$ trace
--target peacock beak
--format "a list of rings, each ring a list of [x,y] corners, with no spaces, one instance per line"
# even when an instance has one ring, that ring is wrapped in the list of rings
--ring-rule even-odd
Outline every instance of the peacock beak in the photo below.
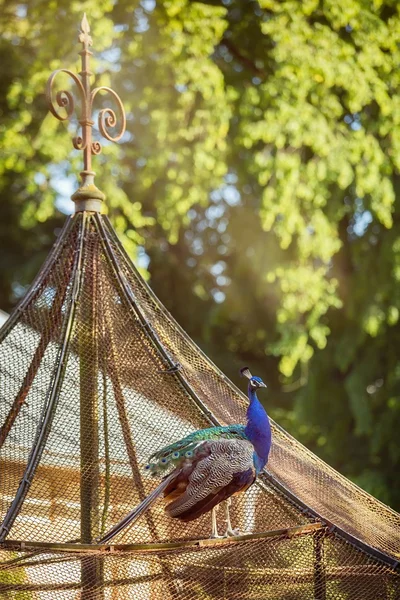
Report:
[[[262,387],[268,388],[267,387],[267,385],[263,382],[259,382],[259,386]]]

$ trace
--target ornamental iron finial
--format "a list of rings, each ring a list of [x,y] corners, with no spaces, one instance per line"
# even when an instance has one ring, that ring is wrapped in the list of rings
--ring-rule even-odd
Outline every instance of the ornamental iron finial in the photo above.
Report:
[[[81,135],[74,137],[72,141],[74,148],[83,151],[84,170],[81,172],[82,182],[81,186],[72,196],[76,206],[76,211],[89,210],[99,212],[105,196],[94,184],[94,178],[95,174],[92,170],[92,156],[101,153],[102,149],[101,143],[97,141],[92,141],[92,128],[94,124],[92,117],[93,101],[100,90],[111,95],[118,106],[120,119],[117,133],[113,135],[109,131],[118,125],[117,116],[111,108],[105,108],[99,111],[98,124],[101,135],[108,140],[115,142],[119,140],[125,132],[126,124],[126,117],[122,102],[118,95],[110,88],[103,86],[90,90],[90,78],[92,74],[90,70],[90,58],[93,54],[89,49],[92,44],[92,39],[90,35],[90,27],[85,13],[80,26],[79,40],[82,44],[80,77],[69,70],[59,69],[53,72],[48,80],[46,90],[46,96],[51,113],[60,121],[70,120],[75,108],[75,100],[70,91],[62,90],[57,92],[53,102],[53,83],[58,73],[66,73],[75,82],[81,105],[81,111],[79,121],[82,131]],[[57,107],[64,109],[64,114],[60,114]]]

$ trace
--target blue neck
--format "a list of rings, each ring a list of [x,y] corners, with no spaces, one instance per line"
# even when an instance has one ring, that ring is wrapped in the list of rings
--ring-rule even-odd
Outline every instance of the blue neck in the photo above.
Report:
[[[270,422],[267,414],[257,397],[255,389],[249,384],[248,389],[248,394],[250,402],[247,412],[247,424],[245,430],[246,436],[253,445],[255,449],[254,462],[257,473],[260,472],[267,462],[271,444],[271,431]]]

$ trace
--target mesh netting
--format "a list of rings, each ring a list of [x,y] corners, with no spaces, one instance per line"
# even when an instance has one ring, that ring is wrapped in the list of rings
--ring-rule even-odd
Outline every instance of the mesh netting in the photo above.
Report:
[[[92,542],[125,515],[155,487],[154,479],[143,475],[143,467],[153,450],[213,423],[244,423],[246,400],[176,324],[130,263],[106,218],[82,212],[70,218],[48,260],[27,295],[0,333],[0,424],[1,520],[0,591],[7,598],[257,598],[331,598],[400,599],[400,584],[395,562],[400,558],[400,517],[329,467],[273,423],[273,446],[267,472],[246,493],[235,499],[231,510],[234,526],[253,533],[240,541],[207,542],[211,531],[209,514],[187,524],[166,517],[161,502],[116,537],[111,548],[99,548]],[[219,527],[224,527],[223,511],[218,511]]]

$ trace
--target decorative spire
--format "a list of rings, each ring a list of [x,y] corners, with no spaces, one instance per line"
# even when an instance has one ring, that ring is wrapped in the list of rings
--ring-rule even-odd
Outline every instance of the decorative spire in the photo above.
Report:
[[[90,27],[86,16],[85,12],[81,22],[81,32],[79,36],[79,40],[83,45],[86,50],[88,46],[92,46],[93,42],[91,36],[89,35],[90,31]]]
[[[79,40],[82,44],[80,77],[71,71],[64,69],[58,69],[52,73],[47,83],[46,96],[51,113],[61,121],[70,120],[75,108],[75,99],[70,91],[62,90],[57,92],[53,101],[52,85],[59,72],[66,73],[75,82],[81,104],[81,112],[79,116],[79,123],[82,129],[82,134],[73,138],[72,143],[75,148],[83,151],[83,157],[84,169],[81,173],[82,183],[80,187],[72,196],[76,206],[76,211],[88,210],[100,212],[102,202],[105,198],[104,194],[95,186],[94,180],[95,173],[92,169],[92,155],[100,154],[102,150],[101,142],[92,141],[92,129],[94,122],[92,118],[93,102],[98,92],[102,91],[111,95],[118,106],[120,120],[119,125],[115,112],[110,108],[105,108],[99,111],[98,120],[98,125],[101,135],[109,141],[117,142],[125,132],[126,124],[126,117],[122,102],[118,95],[110,88],[103,86],[91,90],[90,83],[90,78],[92,74],[90,70],[90,58],[93,54],[89,49],[93,42],[90,33],[90,27],[85,13],[80,26]],[[117,132],[113,135],[109,131],[118,126]],[[64,109],[64,114],[59,113],[57,107]]]

